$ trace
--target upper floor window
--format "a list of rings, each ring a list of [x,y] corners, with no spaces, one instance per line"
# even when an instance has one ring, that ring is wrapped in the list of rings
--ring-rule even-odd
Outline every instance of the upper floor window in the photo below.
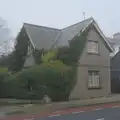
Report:
[[[88,52],[91,53],[98,53],[98,42],[94,41],[88,41]]]

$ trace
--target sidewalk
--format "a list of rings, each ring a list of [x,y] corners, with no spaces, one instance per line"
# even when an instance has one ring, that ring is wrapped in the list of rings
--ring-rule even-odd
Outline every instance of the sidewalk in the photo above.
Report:
[[[73,108],[77,107],[86,106],[100,104],[115,102],[120,102],[120,94],[115,94],[117,95],[111,95],[107,97],[104,97],[93,99],[77,100],[71,101],[54,103],[42,105],[43,104],[34,104],[30,105],[32,104],[21,106],[20,105],[14,106],[10,106],[2,107],[2,109],[0,109],[0,112],[3,112],[7,114],[5,115],[23,115],[38,114],[48,113],[58,111],[69,108]]]

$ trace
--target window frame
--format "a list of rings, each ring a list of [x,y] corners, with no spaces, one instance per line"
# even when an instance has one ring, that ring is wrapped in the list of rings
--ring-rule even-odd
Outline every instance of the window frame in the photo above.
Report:
[[[87,52],[91,54],[99,54],[99,46],[98,41],[88,40],[87,47]],[[93,42],[94,43],[97,45],[92,48],[91,46],[92,50],[88,49],[91,48],[89,46],[93,44],[94,46]],[[94,51],[94,47],[96,47],[96,51]],[[91,44],[90,45],[90,43],[91,43]]]
[[[88,89],[100,89],[100,70],[88,70],[88,81],[87,81],[87,87],[88,87]],[[91,77],[91,79],[90,78]],[[96,77],[98,77],[96,78]],[[96,79],[98,79],[96,80]],[[90,82],[92,82],[90,83]],[[90,76],[91,75],[91,76]],[[91,84],[91,85],[90,84]]]

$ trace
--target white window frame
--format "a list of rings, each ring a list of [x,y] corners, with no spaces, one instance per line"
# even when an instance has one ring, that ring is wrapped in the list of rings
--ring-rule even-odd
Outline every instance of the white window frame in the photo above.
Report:
[[[88,40],[88,46],[87,44],[88,52],[89,53],[99,53],[98,44],[98,42],[96,41]]]
[[[100,71],[92,70],[88,70],[88,88],[94,88],[92,89],[96,88],[100,88]]]

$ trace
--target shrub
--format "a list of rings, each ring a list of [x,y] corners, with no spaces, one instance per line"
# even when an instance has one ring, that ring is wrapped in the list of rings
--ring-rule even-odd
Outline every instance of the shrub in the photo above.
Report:
[[[42,99],[45,94],[49,94],[48,95],[53,101],[68,100],[69,96],[72,86],[72,81],[71,76],[72,71],[71,68],[65,65],[61,62],[60,61],[57,61],[53,62],[46,62],[38,66],[38,65],[32,67],[26,70],[24,70],[20,72],[16,75],[8,77],[4,82],[2,89],[4,91],[2,95],[2,97],[6,97],[24,99]]]
[[[62,62],[58,61],[53,61],[55,62],[50,62],[41,64],[40,68],[41,70],[41,77],[43,81],[43,83],[46,87],[46,88],[48,95],[53,101],[68,100],[70,92],[71,92],[73,80],[72,77],[72,69],[69,67],[63,64]]]

